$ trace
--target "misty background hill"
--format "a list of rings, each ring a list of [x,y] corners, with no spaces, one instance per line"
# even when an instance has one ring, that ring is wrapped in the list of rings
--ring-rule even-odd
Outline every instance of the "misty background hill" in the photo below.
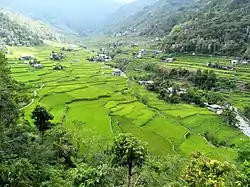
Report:
[[[78,33],[83,34],[96,28],[100,26],[108,16],[112,14],[120,7],[125,4],[123,1],[115,0],[94,0],[90,1],[74,0],[52,0],[35,1],[27,0],[0,0],[0,7],[8,7],[15,11],[21,12],[22,13],[29,17],[41,20],[47,23],[51,24],[57,29],[66,33]]]
[[[127,32],[132,33],[134,32],[143,35],[148,35],[146,36],[155,35],[164,35],[168,31],[178,22],[176,17],[174,21],[168,19],[172,17],[172,13],[178,10],[179,9],[189,5],[198,1],[199,0],[158,0],[158,1],[154,3],[149,6],[147,6],[140,10],[135,12],[136,13],[132,15],[125,18],[127,19],[121,19],[109,29],[112,32],[122,33]]]
[[[107,18],[106,23],[108,25],[118,22],[119,22],[129,17],[134,15],[135,14],[139,11],[141,11],[144,7],[149,6],[154,4],[159,0],[137,0],[130,3],[125,4],[118,9],[115,13],[111,15]]]
[[[47,0],[40,1],[22,0],[0,0],[0,7],[6,7],[10,8],[15,11],[19,12],[31,18],[40,20],[51,25],[59,31],[65,34],[77,34],[84,35],[98,31],[102,30],[104,28],[110,28],[114,23],[118,23],[142,10],[144,7],[155,4],[159,0],[91,0],[93,1],[71,0],[72,1],[66,0],[62,1],[58,0],[51,1]]]

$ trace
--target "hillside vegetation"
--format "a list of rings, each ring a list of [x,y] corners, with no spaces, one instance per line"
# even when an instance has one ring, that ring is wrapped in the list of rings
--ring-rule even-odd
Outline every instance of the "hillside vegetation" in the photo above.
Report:
[[[134,33],[138,33],[142,35],[150,36],[155,35],[163,35],[171,29],[176,23],[179,19],[179,17],[172,19],[171,14],[173,11],[177,11],[178,9],[196,1],[197,0],[161,0],[154,4],[155,5],[145,7],[144,9],[131,16],[126,19],[115,25],[115,32],[119,32],[123,33],[125,32]]]
[[[45,40],[55,40],[59,41],[61,36],[53,30],[53,29],[46,25],[41,22],[30,19],[18,13],[16,13],[8,9],[0,9],[0,42],[2,45],[19,46],[19,45],[24,46],[29,46],[38,45],[44,42],[42,41]]]
[[[127,17],[131,16],[139,11],[140,11],[145,7],[151,5],[152,5],[158,1],[159,0],[138,0],[124,5],[119,8],[118,10],[107,19],[108,25],[118,23],[124,19],[129,18]]]
[[[188,18],[181,18],[185,21],[179,25],[174,27],[164,43],[163,48],[168,51],[185,52],[193,52],[195,51],[201,53],[216,54],[237,55],[244,54],[245,57],[250,57],[250,48],[249,44],[250,40],[250,1],[246,0],[223,0],[219,1],[215,0],[210,1],[206,0],[200,2],[196,5],[186,10],[190,10]],[[181,12],[175,16],[181,16]]]
[[[134,33],[146,36],[158,36],[165,37],[162,48],[168,52],[194,52],[210,54],[225,55],[233,55],[238,56],[243,54],[246,57],[250,58],[250,49],[249,45],[250,37],[250,2],[247,0],[223,0],[219,1],[215,0],[202,0],[198,1],[194,0],[177,1],[169,0],[162,0],[154,5],[144,8],[144,10],[128,18],[117,26],[115,28],[115,33]]]

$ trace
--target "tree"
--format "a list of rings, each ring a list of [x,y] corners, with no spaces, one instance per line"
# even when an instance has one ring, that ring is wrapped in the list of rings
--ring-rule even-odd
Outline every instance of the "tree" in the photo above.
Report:
[[[240,177],[244,180],[240,180],[242,181],[240,182],[244,184],[244,186],[249,186],[250,182],[250,162],[248,161],[246,161],[242,163],[241,166],[241,176],[243,177]]]
[[[250,118],[250,106],[245,106],[244,109],[244,116],[248,118]]]
[[[245,145],[238,151],[238,154],[237,161],[241,163],[246,162],[244,161],[249,161],[250,163],[250,143],[249,143]]]
[[[77,187],[103,187],[104,185],[103,183],[102,185],[102,180],[104,177],[103,173],[102,173],[101,169],[91,167],[86,164],[80,164],[77,168],[77,172],[75,178],[74,185]]]
[[[221,93],[212,91],[211,91],[206,94],[207,102],[210,104],[214,104],[219,103],[223,101],[223,97]]]
[[[216,86],[217,78],[217,76],[213,70],[207,71],[209,70],[205,70],[202,72],[199,68],[196,73],[192,76],[192,80],[195,85],[202,89],[209,90],[210,90]]]
[[[35,167],[35,165],[32,165],[28,159],[24,158],[16,158],[12,155],[13,158],[8,158],[4,163],[0,163],[0,178],[1,186],[17,186],[21,187],[34,186],[38,186],[38,180],[39,173]]]
[[[236,118],[237,116],[235,112],[233,111],[235,110],[229,109],[227,106],[223,111],[223,113],[221,115],[226,123],[228,123],[228,125],[235,127],[238,121]]]
[[[246,83],[245,84],[245,88],[249,90],[250,90],[250,82]]]
[[[68,132],[61,126],[59,125],[46,132],[44,139],[45,139],[44,143],[53,151],[55,158],[58,158],[63,159],[63,163],[64,163],[69,167],[75,167],[73,160],[77,155],[78,151],[79,148],[77,146],[78,142],[78,138],[74,138],[77,137]]]
[[[140,101],[145,105],[147,105],[149,101],[149,99],[147,95],[143,95],[140,97]]]
[[[245,50],[244,57],[246,58],[250,58],[250,47],[249,45],[246,51]]]
[[[181,98],[177,95],[172,95],[171,97],[167,97],[168,101],[173,104],[177,104],[181,103]]]
[[[44,167],[42,173],[43,171],[42,176],[43,174],[46,180],[41,182],[42,183],[38,186],[41,187],[66,187],[73,186],[75,177],[76,177],[76,173],[74,170],[76,169],[72,169],[64,170],[64,168],[58,167]]]
[[[120,134],[114,138],[113,144],[111,146],[109,150],[109,154],[112,156],[112,164],[115,166],[120,166],[127,167],[127,186],[130,187],[132,184],[132,178],[134,174],[138,173],[139,172],[134,170],[141,168],[143,165],[146,159],[147,151],[147,146],[135,137],[130,134]]]
[[[46,108],[38,105],[37,107],[36,105],[36,107],[32,113],[32,118],[34,121],[34,123],[35,125],[42,134],[43,135],[45,131],[51,129],[51,128],[53,124],[49,121],[54,119],[52,118],[54,118],[52,114],[50,114]]]
[[[150,154],[141,172],[134,185],[135,186],[151,187],[174,186],[184,186],[183,182],[180,178],[180,173],[182,172],[183,162],[182,158],[179,156],[175,155],[175,156],[171,155],[168,156],[164,155],[163,157],[159,156],[150,156]]]
[[[207,158],[202,156],[202,154],[198,152],[199,153],[195,153],[192,155],[192,159],[190,163],[184,171],[183,174],[183,179],[187,182],[189,186],[198,187],[202,186],[205,187],[218,187],[218,186],[222,187],[226,186],[225,182],[227,177],[233,169],[233,168],[230,164],[226,162],[222,162],[215,160],[211,160]]]
[[[5,55],[0,52],[0,115],[0,124],[4,126],[10,126],[18,117],[18,109],[16,103],[17,93],[16,88],[14,84],[14,80],[12,79],[10,75],[11,75],[10,69],[8,66],[8,62],[6,58],[5,59]]]

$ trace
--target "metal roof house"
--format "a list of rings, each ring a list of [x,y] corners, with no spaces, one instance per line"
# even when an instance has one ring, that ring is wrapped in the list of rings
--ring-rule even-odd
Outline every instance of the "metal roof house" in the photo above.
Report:
[[[122,71],[119,69],[115,69],[112,74],[112,75],[117,76],[121,76],[122,75]]]

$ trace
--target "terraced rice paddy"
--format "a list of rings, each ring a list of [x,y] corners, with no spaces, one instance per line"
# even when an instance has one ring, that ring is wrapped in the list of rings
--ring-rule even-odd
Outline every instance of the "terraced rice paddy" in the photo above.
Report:
[[[172,63],[160,63],[166,67],[173,68],[184,68],[192,71],[196,71],[197,69],[206,70],[214,70],[216,74],[220,77],[224,78],[228,78],[235,81],[239,84],[243,84],[248,83],[250,82],[250,66],[248,65],[236,65],[236,71],[224,70],[216,69],[208,67],[207,68],[207,63],[210,62],[217,62],[224,65],[229,66],[231,65],[231,61],[234,57],[217,57],[191,56],[180,56],[182,57],[177,57],[177,61],[175,61]],[[250,93],[239,90],[234,90],[236,91],[231,91],[223,92],[223,93],[229,100],[232,104],[239,109],[243,109],[243,108],[246,104],[250,102]]]
[[[41,105],[46,107],[55,115],[54,122],[62,123],[68,130],[78,133],[81,137],[100,135],[110,139],[116,134],[122,132],[131,133],[138,137],[142,140],[148,142],[149,151],[158,155],[174,154],[178,153],[189,156],[193,151],[200,151],[214,158],[222,160],[233,160],[236,156],[236,149],[230,148],[218,148],[213,146],[204,139],[201,134],[207,131],[211,132],[220,140],[225,140],[238,147],[248,141],[248,138],[238,131],[226,125],[218,116],[204,108],[184,104],[174,105],[168,104],[158,99],[154,93],[149,92],[142,87],[133,82],[122,77],[111,76],[112,68],[103,68],[105,64],[99,63],[92,63],[85,60],[89,54],[85,51],[71,52],[67,53],[68,59],[62,63],[67,69],[60,71],[52,70],[57,62],[48,60],[50,51],[58,49],[49,46],[38,48],[13,48],[14,56],[9,56],[12,72],[14,78],[25,83],[31,87],[30,93],[44,85],[34,98],[34,103],[28,107],[24,109],[26,119],[32,122],[31,117],[31,113],[36,105]],[[15,58],[23,53],[37,56],[44,66],[44,69],[35,69]],[[146,105],[137,100],[132,94],[135,89],[142,95],[146,95],[149,99],[148,104]],[[76,120],[82,122],[81,128],[77,125]],[[74,62],[73,59],[80,59],[80,62]]]

